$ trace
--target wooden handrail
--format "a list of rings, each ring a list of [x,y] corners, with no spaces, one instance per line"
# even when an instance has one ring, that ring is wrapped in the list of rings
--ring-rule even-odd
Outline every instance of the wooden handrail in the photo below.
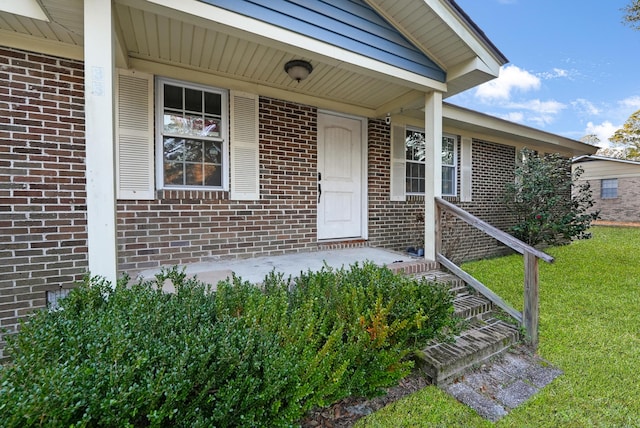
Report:
[[[487,223],[455,205],[441,198],[436,197],[436,203],[444,210],[450,212],[460,219],[482,231],[516,251],[523,255],[528,252],[534,255],[538,258],[550,263],[554,261],[553,257],[529,245],[507,233]]]
[[[554,261],[553,257],[492,226],[457,206],[441,198],[436,197],[436,256],[438,262],[458,276],[488,299],[510,315],[525,327],[528,341],[535,351],[538,343],[539,294],[538,258],[550,263]],[[482,283],[464,271],[441,253],[442,242],[441,225],[442,212],[448,212],[472,226],[480,230],[518,252],[524,255],[524,309],[522,314],[512,307]]]

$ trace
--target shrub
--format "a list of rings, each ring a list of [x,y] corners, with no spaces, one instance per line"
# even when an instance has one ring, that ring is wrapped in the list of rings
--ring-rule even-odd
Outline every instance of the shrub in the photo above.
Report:
[[[515,225],[509,229],[514,236],[532,246],[543,243],[549,245],[566,243],[573,239],[587,239],[592,236],[588,231],[592,221],[598,219],[599,212],[590,210],[594,205],[591,188],[588,182],[577,184],[583,170],[577,167],[572,173],[571,160],[556,154],[549,154],[541,157],[530,150],[525,149],[520,153],[524,160],[522,164],[517,166],[515,172],[515,181],[506,184],[504,198],[507,207],[515,216]]]
[[[386,269],[367,264],[346,269],[308,272],[296,280],[285,280],[281,275],[269,274],[262,290],[236,277],[219,284],[216,292],[174,268],[158,275],[155,282],[141,282],[131,285],[125,277],[114,287],[102,280],[88,278],[61,301],[61,309],[36,313],[9,342],[8,348],[13,361],[0,369],[0,425],[9,427],[42,426],[290,426],[313,406],[323,406],[351,394],[372,395],[406,375],[412,364],[406,357],[414,349],[437,335],[454,328],[451,296],[440,286],[396,276]],[[157,286],[169,278],[175,284],[176,294],[163,294]]]

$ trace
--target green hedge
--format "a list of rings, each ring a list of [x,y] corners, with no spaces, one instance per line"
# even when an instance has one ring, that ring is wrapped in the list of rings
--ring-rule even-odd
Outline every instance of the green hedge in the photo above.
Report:
[[[64,299],[58,311],[40,311],[22,326],[20,333],[8,339],[12,362],[0,368],[0,427],[46,426],[291,426],[313,406],[323,406],[349,395],[376,395],[411,371],[410,352],[438,335],[450,334],[456,330],[451,297],[444,287],[395,275],[388,270],[367,263],[346,269],[304,273],[294,281],[273,273],[266,277],[262,289],[236,278],[219,284],[216,291],[174,269],[164,271],[155,281],[130,285],[125,277],[115,286],[98,279],[87,279]],[[169,278],[175,284],[176,294],[163,294],[157,286]]]

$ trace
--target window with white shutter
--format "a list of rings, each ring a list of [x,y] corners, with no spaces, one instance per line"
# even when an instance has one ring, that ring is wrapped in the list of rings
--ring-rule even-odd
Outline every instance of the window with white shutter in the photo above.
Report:
[[[117,179],[117,199],[136,199],[149,200],[155,198],[155,189],[153,163],[154,156],[153,119],[153,77],[147,74],[125,70],[118,70],[116,85],[116,145]]]
[[[228,190],[228,103],[226,90],[158,77],[156,85],[157,167],[158,183],[163,188]]]
[[[395,201],[406,201],[406,195],[424,195],[426,182],[425,175],[425,162],[427,154],[425,150],[425,134],[423,130],[393,124],[391,132],[391,193],[390,200]],[[442,140],[442,187],[444,196],[455,196],[457,187],[457,136],[443,135]]]

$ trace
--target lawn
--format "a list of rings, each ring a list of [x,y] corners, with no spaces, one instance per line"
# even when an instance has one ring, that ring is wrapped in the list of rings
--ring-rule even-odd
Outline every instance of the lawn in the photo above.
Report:
[[[555,264],[540,264],[540,339],[538,354],[565,372],[555,380],[529,401],[514,410],[495,425],[499,427],[619,427],[640,426],[640,228],[595,227],[593,239],[549,249],[548,253],[556,258]],[[495,426],[435,387],[428,387],[360,421],[357,427],[476,427]],[[463,268],[491,288],[518,309],[522,309],[523,262],[521,255],[465,264]]]

